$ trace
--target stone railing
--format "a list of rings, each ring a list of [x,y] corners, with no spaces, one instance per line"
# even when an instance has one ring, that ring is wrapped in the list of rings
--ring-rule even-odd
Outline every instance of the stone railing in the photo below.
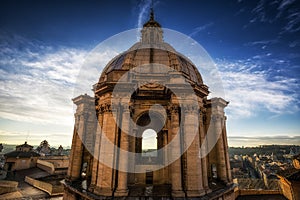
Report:
[[[17,191],[18,183],[19,182],[14,181],[10,181],[0,180],[0,195],[3,194],[12,192]]]
[[[51,174],[54,174],[55,170],[55,165],[54,167],[53,163],[47,161],[41,160],[37,160],[37,167],[41,169],[46,171]]]
[[[44,182],[39,180],[34,179],[30,177],[26,176],[24,181],[31,185],[37,188],[46,192],[51,196],[62,195],[64,190],[63,185],[53,185],[49,183]]]

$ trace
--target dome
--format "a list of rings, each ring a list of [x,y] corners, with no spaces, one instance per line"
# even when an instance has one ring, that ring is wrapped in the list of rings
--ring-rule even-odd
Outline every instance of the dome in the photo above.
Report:
[[[105,81],[108,74],[114,70],[123,71],[128,71],[133,68],[136,67],[152,63],[164,65],[169,67],[177,71],[182,73],[185,78],[198,85],[203,85],[203,81],[201,76],[195,65],[187,58],[181,54],[176,51],[171,45],[163,41],[163,32],[159,23],[154,20],[153,11],[151,13],[149,21],[145,23],[141,32],[142,36],[140,41],[136,43],[130,48],[127,51],[120,54],[114,58],[107,64],[102,73],[99,80],[99,83]]]

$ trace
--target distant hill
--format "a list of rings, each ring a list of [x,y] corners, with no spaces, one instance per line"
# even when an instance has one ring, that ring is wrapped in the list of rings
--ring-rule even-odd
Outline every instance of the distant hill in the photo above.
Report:
[[[0,154],[5,154],[15,150],[17,145],[15,144],[8,144],[2,143],[3,147],[3,149],[1,153]],[[68,146],[66,147],[64,147],[65,152],[66,151],[69,151],[70,149],[70,147]],[[34,147],[35,150],[37,146],[37,145],[33,145]]]
[[[8,153],[9,152],[14,151],[16,147],[16,145],[10,144],[6,144],[2,143],[3,147],[3,149],[1,153],[4,154]]]
[[[285,154],[289,154],[291,153],[296,154],[300,153],[300,146],[298,145],[260,145],[262,146],[254,147],[244,147],[246,148],[240,147],[229,147],[229,153],[231,156],[236,155],[247,155],[252,156],[255,154],[264,154],[271,155],[272,153],[277,156],[282,156]]]

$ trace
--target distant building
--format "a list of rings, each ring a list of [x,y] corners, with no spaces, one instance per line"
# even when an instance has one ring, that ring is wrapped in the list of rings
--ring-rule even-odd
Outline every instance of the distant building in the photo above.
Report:
[[[58,149],[58,155],[62,155],[63,150],[64,150],[61,144]]]
[[[37,153],[33,151],[33,146],[29,145],[26,141],[24,144],[16,146],[16,150],[8,153],[4,155],[6,161],[5,162],[4,169],[9,172],[10,171],[25,169],[31,168],[36,166],[37,160],[40,155]]]
[[[40,153],[39,154],[43,156],[47,155],[51,155],[51,151],[50,146],[47,140],[43,140],[37,148],[36,150]]]

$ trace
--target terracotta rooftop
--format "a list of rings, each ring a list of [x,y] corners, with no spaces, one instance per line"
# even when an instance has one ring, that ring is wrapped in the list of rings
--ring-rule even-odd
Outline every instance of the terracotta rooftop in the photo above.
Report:
[[[32,148],[34,147],[28,144],[27,143],[26,141],[24,144],[19,145],[15,146],[18,148],[19,147],[28,147]]]
[[[290,169],[283,170],[278,172],[277,175],[285,178],[289,180],[293,180],[300,181],[300,170],[295,168],[288,168]]]
[[[248,178],[242,179],[244,178],[239,178],[238,181],[238,185],[239,189],[258,189],[275,190],[279,190],[279,186],[278,181],[277,179],[272,179],[268,180],[268,185],[264,184],[266,183],[261,179],[252,179]]]
[[[27,152],[19,151],[13,151],[11,152],[10,152],[6,154],[4,154],[5,157],[14,158],[18,158],[16,157],[23,158],[37,157],[41,156],[37,153],[32,151]]]
[[[296,155],[292,158],[297,160],[300,161],[300,154]]]

